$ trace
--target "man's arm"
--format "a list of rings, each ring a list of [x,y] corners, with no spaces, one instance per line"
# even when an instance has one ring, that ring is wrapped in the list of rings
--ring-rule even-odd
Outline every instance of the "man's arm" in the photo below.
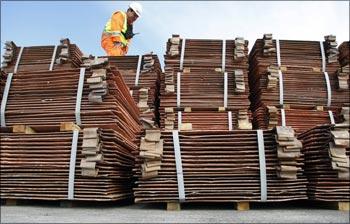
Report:
[[[115,42],[121,42],[121,38],[120,35],[122,35],[122,29],[124,24],[124,19],[123,15],[119,12],[112,14],[111,24],[111,28],[113,32],[118,32],[120,33],[116,35],[112,35],[112,41]]]

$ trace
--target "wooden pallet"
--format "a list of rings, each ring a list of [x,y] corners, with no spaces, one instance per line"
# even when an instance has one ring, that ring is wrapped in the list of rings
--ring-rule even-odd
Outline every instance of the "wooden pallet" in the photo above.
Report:
[[[117,202],[113,201],[81,201],[59,200],[49,200],[27,199],[1,199],[1,205],[10,206],[34,205],[44,206],[48,205],[58,207],[70,208],[75,207],[92,207],[113,206],[123,206],[132,205],[132,200],[128,199],[122,200]]]
[[[234,205],[235,210],[241,211],[245,211],[250,210],[250,203],[248,202],[235,202]],[[167,202],[167,211],[180,211],[181,209],[181,203],[175,202]]]
[[[310,207],[319,207],[327,209],[332,209],[342,211],[349,211],[349,208],[350,202],[340,202],[312,201],[308,201],[307,199],[307,201]],[[233,208],[238,211],[247,211],[256,207],[256,204],[262,202],[234,202],[233,204]],[[182,204],[178,202],[167,202],[166,205],[166,210],[169,211],[179,211],[181,210],[181,206]],[[268,204],[270,205],[274,203],[275,202],[263,202],[264,204]]]

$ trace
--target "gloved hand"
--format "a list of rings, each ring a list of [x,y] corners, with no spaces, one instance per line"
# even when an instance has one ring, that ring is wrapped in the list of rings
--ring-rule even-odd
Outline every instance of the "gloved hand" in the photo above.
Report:
[[[133,38],[134,34],[135,35],[133,32],[133,25],[129,25],[128,23],[127,27],[127,31],[124,33],[124,37],[127,39],[129,39]]]

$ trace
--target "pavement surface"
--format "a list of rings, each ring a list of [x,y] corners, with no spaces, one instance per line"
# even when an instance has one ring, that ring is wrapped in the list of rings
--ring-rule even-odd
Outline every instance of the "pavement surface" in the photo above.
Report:
[[[183,204],[180,211],[166,211],[166,204],[125,204],[121,205],[109,204],[103,204],[75,205],[72,207],[61,207],[56,204],[23,204],[13,206],[5,205],[1,205],[1,223],[349,223],[349,211],[339,211],[333,208],[326,207],[308,203],[309,202],[289,203],[251,203],[248,211],[236,211],[232,203],[192,204]]]

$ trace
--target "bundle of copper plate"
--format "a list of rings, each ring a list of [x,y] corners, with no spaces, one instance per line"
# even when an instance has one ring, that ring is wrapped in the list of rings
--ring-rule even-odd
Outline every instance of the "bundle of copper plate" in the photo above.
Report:
[[[318,41],[285,40],[279,40],[280,52],[280,62],[282,70],[295,70],[300,72],[305,71],[322,71],[322,54],[321,43]],[[250,70],[252,74],[258,78],[265,73],[268,66],[273,65],[278,65],[276,39],[270,39],[272,44],[267,46],[266,42],[268,39],[268,34],[264,34],[263,39],[257,39],[254,44],[250,52],[249,57]],[[325,53],[326,71],[329,73],[334,73],[338,66],[338,62],[329,63],[327,59],[326,49],[327,41],[322,41],[322,45]],[[272,49],[268,54],[263,51],[267,49]]]
[[[59,45],[45,46],[33,46],[23,47],[17,46],[14,42],[10,41],[5,43],[2,66],[2,70],[8,73],[12,73],[28,71],[47,70],[56,70],[74,68],[80,67],[82,60],[81,58],[83,54],[77,45],[71,44],[69,39],[62,39]]]
[[[96,137],[99,139],[93,144],[85,144],[85,130],[80,131],[77,136],[76,157],[72,162],[71,150],[72,150],[73,132],[59,132],[59,129],[48,132],[26,133],[15,133],[9,132],[10,129],[2,128],[0,133],[1,145],[1,185],[1,189],[0,194],[2,199],[30,199],[53,200],[78,200],[101,201],[114,201],[128,198],[132,198],[133,177],[131,172],[134,162],[133,152],[138,150],[136,146],[131,141],[112,129],[99,129]],[[91,150],[91,146],[97,143],[96,153]],[[90,150],[86,151],[86,146],[90,146]],[[70,198],[69,195],[70,190],[73,192]],[[71,183],[72,189],[68,189]],[[75,168],[71,170],[72,164]]]
[[[340,123],[344,121],[341,113],[343,108],[333,107],[325,107],[319,108],[295,106],[288,108],[283,109],[272,106],[262,106],[253,112],[253,127],[256,129],[270,129],[278,125],[282,125],[283,119],[283,115],[285,120],[285,125],[292,126],[295,130],[297,134],[301,133],[315,126],[315,124],[323,124]]]
[[[65,70],[20,72],[14,75],[10,85],[4,116],[7,127],[18,124],[25,124],[33,126],[47,126],[58,125],[63,122],[76,122],[79,114],[82,126],[105,126],[112,127],[122,132],[131,139],[136,139],[136,134],[140,132],[140,126],[138,110],[120,73],[114,68],[105,70],[106,79],[104,84],[106,87],[102,102],[98,103],[91,101],[89,96],[91,92],[90,86],[94,84],[88,84],[89,79],[95,74],[93,69],[84,69],[85,74],[82,89],[81,102],[77,104],[77,96],[79,81],[83,68]],[[76,110],[78,104],[80,111]]]
[[[306,179],[302,172],[303,161],[301,153],[295,157],[287,156],[294,161],[289,162],[294,169],[286,171],[284,166],[278,168],[283,160],[277,152],[279,145],[276,131],[269,130],[261,132],[261,137],[265,143],[259,143],[257,130],[211,131],[185,131],[161,132],[162,146],[160,168],[153,177],[144,177],[141,172],[142,158],[141,154],[137,159],[135,171],[138,178],[137,185],[135,189],[135,202],[143,203],[152,202],[194,202],[224,202],[247,201],[262,201],[262,193],[261,187],[262,181],[260,171],[266,167],[266,188],[267,196],[266,201],[283,201],[299,199],[306,199]],[[259,159],[259,149],[263,145],[264,156]],[[176,142],[181,155],[179,160],[176,154]],[[260,168],[259,161],[266,161],[266,166]],[[181,185],[184,192],[180,199],[180,189]],[[179,175],[183,175],[183,182],[180,181]],[[176,141],[175,133],[179,133]],[[182,171],[177,170],[179,165]]]
[[[338,88],[338,79],[336,73],[329,75],[330,90],[328,93],[325,75],[321,72],[296,72],[287,70],[289,71],[283,72],[283,104],[291,105],[312,106],[337,106],[335,107],[349,106],[349,89],[342,90]],[[266,73],[257,80],[253,80],[260,83],[251,87],[251,94],[250,96],[252,104],[252,108],[256,109],[261,106],[281,106],[281,91],[278,83],[269,88],[268,76],[272,73]],[[256,78],[252,77],[251,80]]]

